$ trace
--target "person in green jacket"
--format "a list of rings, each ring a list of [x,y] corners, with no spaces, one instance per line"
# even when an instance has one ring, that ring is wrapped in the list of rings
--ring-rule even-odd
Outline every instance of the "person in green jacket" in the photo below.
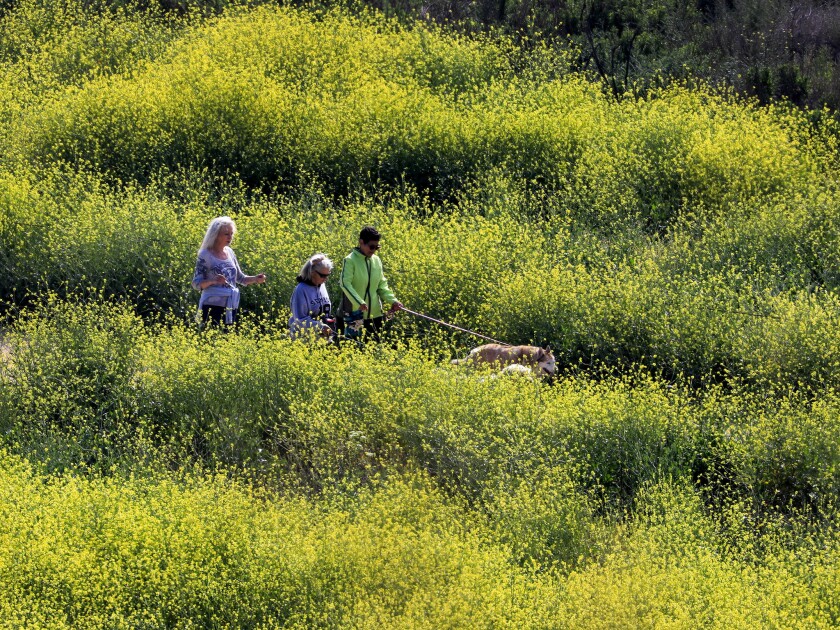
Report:
[[[376,254],[380,246],[381,235],[373,226],[364,226],[360,232],[358,245],[344,259],[339,281],[343,296],[340,311],[340,329],[346,327],[349,333],[358,333],[361,327],[376,337],[382,328],[384,318],[383,307],[389,308],[388,314],[401,310],[404,306],[396,298],[393,292],[389,287],[383,271],[382,261]]]

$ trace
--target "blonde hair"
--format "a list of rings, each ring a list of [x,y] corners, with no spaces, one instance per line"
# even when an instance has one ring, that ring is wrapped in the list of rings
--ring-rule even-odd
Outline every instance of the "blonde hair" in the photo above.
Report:
[[[333,263],[324,253],[315,253],[303,264],[298,277],[298,281],[312,282],[312,274],[316,267],[324,267],[331,271],[333,268]]]
[[[232,226],[232,235],[235,235],[237,231],[235,223],[229,216],[221,216],[213,219],[210,222],[201,245],[198,251],[209,249],[214,245],[219,232],[222,227],[228,225]]]

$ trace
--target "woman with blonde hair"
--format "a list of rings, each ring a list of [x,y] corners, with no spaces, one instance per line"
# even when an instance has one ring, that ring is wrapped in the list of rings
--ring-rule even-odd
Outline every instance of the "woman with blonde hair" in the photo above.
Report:
[[[240,294],[237,285],[263,284],[267,277],[262,273],[252,276],[244,274],[230,245],[236,230],[235,222],[227,216],[213,218],[209,225],[198,253],[192,287],[201,292],[199,303],[202,321],[220,324],[223,320],[226,325],[234,324],[238,318]]]
[[[289,322],[290,335],[293,339],[308,331],[313,330],[326,337],[330,337],[334,332],[330,298],[325,286],[333,268],[333,262],[323,253],[315,253],[303,265],[297,278],[297,283],[291,298],[291,316]]]

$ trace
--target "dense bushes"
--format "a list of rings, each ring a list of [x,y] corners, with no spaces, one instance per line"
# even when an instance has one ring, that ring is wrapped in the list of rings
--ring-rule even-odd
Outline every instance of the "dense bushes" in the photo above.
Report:
[[[391,282],[400,298],[415,309],[507,341],[550,343],[565,366],[603,364],[617,366],[642,365],[669,378],[739,377],[755,383],[796,383],[813,388],[837,384],[836,309],[837,221],[825,193],[812,203],[799,195],[800,207],[774,197],[774,205],[754,212],[738,208],[704,222],[698,217],[681,217],[668,240],[651,240],[634,233],[605,242],[566,218],[542,222],[517,220],[519,193],[515,187],[495,190],[505,198],[465,197],[445,213],[415,195],[357,200],[337,209],[318,194],[280,201],[250,200],[236,192],[213,196],[201,188],[185,189],[173,197],[165,185],[114,190],[89,177],[53,175],[40,180],[8,174],[0,183],[0,237],[7,245],[0,250],[0,288],[18,301],[40,290],[54,290],[65,296],[96,286],[107,294],[131,301],[140,314],[168,313],[190,318],[198,296],[189,287],[196,251],[208,219],[218,214],[234,213],[241,231],[234,245],[246,272],[267,272],[269,283],[242,291],[246,309],[282,322],[299,264],[315,251],[325,251],[338,263],[355,241],[359,226],[373,220],[385,235],[383,254]],[[396,325],[413,334],[428,334],[430,328],[406,315]],[[328,288],[338,300],[334,279]]]
[[[48,5],[34,1],[4,5],[0,28],[9,35],[0,54],[0,295],[6,319],[0,333],[0,447],[0,568],[0,614],[8,626],[41,619],[57,627],[348,627],[705,625],[830,627],[838,623],[836,505],[840,479],[837,131],[827,119],[819,124],[784,107],[758,107],[708,89],[676,84],[639,99],[611,98],[569,69],[568,56],[498,38],[471,38],[424,25],[401,25],[374,14],[267,7],[177,18],[116,3]],[[561,368],[551,383],[459,370],[448,361],[478,342],[403,313],[390,324],[388,343],[338,348],[286,339],[287,303],[302,261],[321,250],[339,263],[367,222],[382,230],[385,267],[396,294],[411,308],[513,343],[550,343]],[[196,251],[210,217],[234,215],[240,230],[233,245],[247,273],[266,272],[268,283],[243,289],[244,325],[234,333],[199,332],[192,318],[198,296],[189,286]],[[338,298],[335,273],[327,288]]]
[[[176,480],[161,475],[126,478],[45,478],[5,452],[0,465],[0,521],[3,531],[0,618],[9,625],[37,623],[56,628],[147,627],[326,627],[369,626],[433,628],[482,627],[614,627],[634,620],[685,627],[701,622],[739,628],[770,625],[828,628],[837,623],[836,592],[838,542],[834,533],[810,534],[809,548],[786,548],[785,535],[772,529],[754,541],[768,553],[742,555],[704,514],[698,496],[682,483],[665,482],[648,486],[635,505],[636,520],[623,537],[605,538],[602,560],[567,574],[537,573],[510,564],[507,548],[494,542],[491,530],[464,508],[450,503],[423,474],[400,476],[351,493],[331,493],[317,502],[296,495],[270,497],[222,477],[187,474]],[[555,504],[560,519],[564,508]]]
[[[613,94],[640,93],[676,77],[697,76],[716,84],[730,86],[742,94],[753,95],[765,103],[781,99],[818,110],[825,105],[836,110],[840,101],[840,67],[836,61],[840,42],[837,26],[840,9],[835,1],[793,0],[768,0],[762,3],[749,0],[560,0],[480,0],[474,1],[366,0],[368,4],[396,14],[455,24],[467,32],[499,29],[539,44],[552,41],[576,47],[575,66],[592,74]]]
[[[679,210],[728,204],[820,185],[818,155],[804,146],[803,125],[794,115],[742,107],[707,93],[674,88],[643,102],[611,102],[581,80],[570,76],[557,81],[539,72],[514,74],[514,60],[529,54],[492,43],[456,39],[419,27],[408,31],[384,20],[329,13],[316,20],[304,13],[266,9],[243,17],[228,17],[180,39],[154,64],[139,65],[130,73],[94,79],[80,88],[26,109],[12,127],[6,152],[32,162],[65,162],[106,173],[109,179],[146,181],[160,169],[201,168],[238,173],[248,185],[268,188],[298,183],[306,173],[327,184],[327,193],[405,182],[436,195],[450,196],[493,166],[501,166],[508,176],[563,196],[562,203],[582,219],[603,222],[642,220],[650,230],[662,229]]]
[[[3,369],[0,427],[11,443],[56,470],[78,461],[100,468],[153,453],[173,460],[232,465],[270,475],[290,473],[312,488],[411,460],[435,475],[440,483],[472,500],[506,487],[513,493],[524,478],[557,493],[563,478],[607,501],[628,504],[641,486],[665,475],[697,478],[715,495],[733,492],[742,500],[761,504],[818,506],[840,491],[840,455],[837,432],[840,401],[828,390],[816,400],[800,394],[755,395],[742,387],[728,393],[711,388],[703,396],[668,387],[643,375],[594,381],[580,375],[549,386],[524,379],[478,379],[440,361],[447,348],[428,340],[420,347],[344,349],[290,342],[281,335],[230,334],[207,337],[185,327],[148,328],[124,307],[94,303],[87,305],[48,304],[45,310],[21,318],[6,339],[12,358]]]
[[[365,492],[355,500],[314,503],[297,497],[269,499],[223,478],[92,480],[71,479],[49,481],[36,477],[24,466],[6,457],[2,471],[4,550],[3,594],[0,613],[5,623],[39,622],[58,628],[136,627],[175,628],[206,627],[338,627],[356,624],[417,624],[423,627],[458,627],[479,616],[495,627],[527,619],[526,613],[547,606],[546,600],[527,605],[525,573],[509,565],[503,549],[487,544],[483,530],[473,531],[424,479],[397,481],[379,493]],[[429,606],[429,596],[437,603],[447,601],[447,607]]]

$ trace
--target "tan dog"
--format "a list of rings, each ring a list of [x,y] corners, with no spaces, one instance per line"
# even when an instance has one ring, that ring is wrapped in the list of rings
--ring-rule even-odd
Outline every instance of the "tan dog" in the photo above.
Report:
[[[516,364],[526,367],[536,374],[541,376],[554,374],[556,366],[555,358],[551,351],[539,347],[526,345],[512,346],[506,346],[499,344],[488,344],[474,348],[465,359],[453,359],[452,364],[490,365],[502,368]]]

